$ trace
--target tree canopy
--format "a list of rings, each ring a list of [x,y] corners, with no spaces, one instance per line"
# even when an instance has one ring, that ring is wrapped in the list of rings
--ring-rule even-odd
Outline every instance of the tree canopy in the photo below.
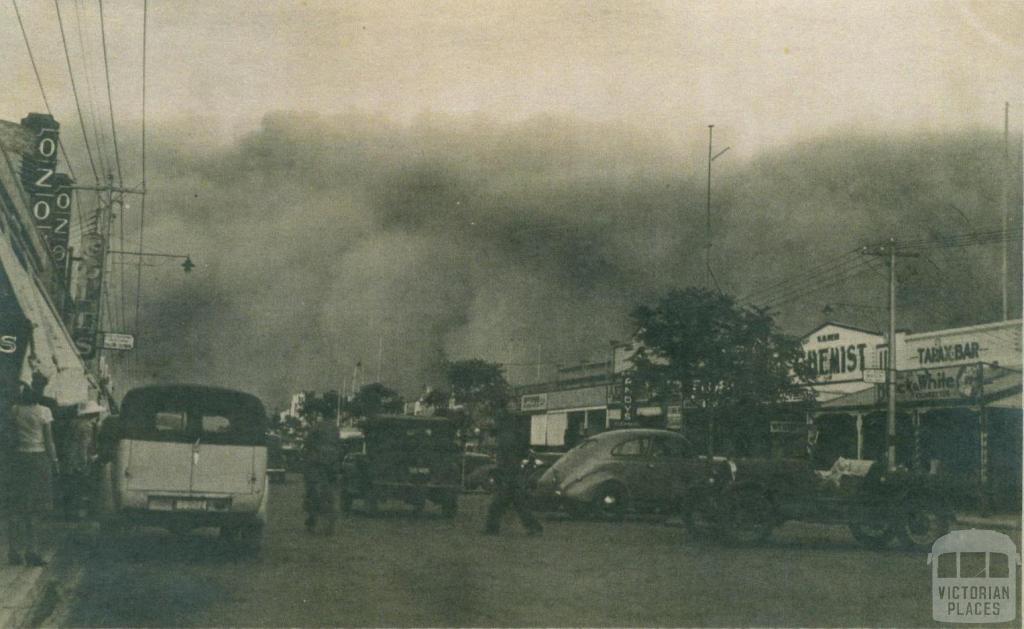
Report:
[[[352,414],[363,417],[368,417],[384,413],[398,413],[402,411],[404,404],[402,397],[395,391],[380,383],[371,383],[361,387],[348,405],[348,409]]]
[[[732,418],[733,425],[742,422],[742,418],[759,416],[763,407],[782,402],[809,403],[814,394],[804,385],[810,378],[799,339],[781,333],[767,309],[738,304],[733,297],[701,288],[691,288],[669,292],[653,306],[638,306],[632,314],[640,347],[634,359],[634,368],[638,380],[650,387],[654,398],[666,401],[676,396],[696,407],[709,411],[709,417]]]

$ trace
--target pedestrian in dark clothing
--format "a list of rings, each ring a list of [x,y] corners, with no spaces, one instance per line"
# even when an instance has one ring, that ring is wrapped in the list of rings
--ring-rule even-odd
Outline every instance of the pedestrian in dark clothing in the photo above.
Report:
[[[38,516],[52,509],[52,469],[56,467],[58,461],[51,428],[53,418],[51,410],[41,404],[47,380],[40,374],[35,375],[32,387],[24,387],[18,400],[11,406],[4,423],[5,457],[7,461],[7,507],[9,514],[9,563],[16,564],[26,563],[31,566],[42,566],[47,563],[40,555],[36,530]]]
[[[496,419],[497,436],[496,468],[495,472],[496,490],[489,508],[484,532],[491,535],[498,535],[503,514],[510,507],[514,510],[529,535],[540,535],[543,531],[543,527],[529,509],[527,490],[527,471],[523,469],[522,461],[530,456],[528,445],[516,438],[513,418],[509,412],[501,412]]]
[[[304,461],[305,496],[304,505],[307,516],[305,523],[307,530],[312,533],[316,531],[318,521],[322,519],[325,525],[325,533],[332,536],[335,531],[340,491],[339,475],[340,471],[341,443],[337,427],[333,421],[321,418],[317,418],[307,434],[303,449]]]

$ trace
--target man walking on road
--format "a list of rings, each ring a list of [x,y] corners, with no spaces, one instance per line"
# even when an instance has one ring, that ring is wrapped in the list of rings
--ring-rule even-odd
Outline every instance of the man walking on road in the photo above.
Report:
[[[535,536],[542,534],[544,528],[528,508],[527,483],[526,473],[521,466],[521,461],[529,455],[529,449],[516,438],[513,415],[507,410],[501,410],[496,417],[497,439],[496,468],[495,473],[497,484],[496,491],[488,511],[484,534],[497,535],[500,530],[501,519],[506,509],[511,506],[527,531],[528,535]]]
[[[303,450],[304,460],[304,473],[306,494],[304,504],[307,515],[305,526],[310,533],[316,532],[318,519],[324,519],[326,535],[333,535],[335,531],[340,490],[339,478],[341,451],[341,442],[336,423],[332,420],[318,416],[307,435]]]

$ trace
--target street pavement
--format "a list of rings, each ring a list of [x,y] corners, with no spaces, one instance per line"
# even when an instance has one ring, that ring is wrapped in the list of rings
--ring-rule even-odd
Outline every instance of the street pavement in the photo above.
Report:
[[[930,574],[925,552],[897,550],[873,551],[858,547],[844,528],[788,524],[766,544],[738,549],[690,539],[678,522],[631,518],[624,522],[579,522],[556,516],[545,518],[545,535],[529,538],[516,521],[508,520],[498,538],[481,535],[488,496],[478,494],[462,496],[458,518],[446,521],[433,505],[417,517],[401,503],[386,503],[378,516],[358,514],[342,519],[336,537],[311,536],[302,528],[301,479],[291,475],[286,485],[273,485],[270,524],[262,553],[256,558],[242,558],[210,531],[178,537],[156,529],[136,530],[110,542],[93,533],[78,535],[68,548],[75,575],[64,589],[63,602],[48,623],[64,626],[831,626],[930,626]]]

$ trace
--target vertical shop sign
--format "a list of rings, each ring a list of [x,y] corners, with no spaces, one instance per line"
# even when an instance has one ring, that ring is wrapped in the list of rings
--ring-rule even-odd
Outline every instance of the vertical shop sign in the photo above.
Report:
[[[21,120],[21,125],[29,130],[34,136],[33,142],[22,155],[20,176],[23,188],[29,196],[30,212],[35,227],[45,243],[57,270],[57,275],[63,276],[63,270],[66,266],[70,228],[73,180],[67,175],[57,172],[59,141],[59,124],[50,115],[33,113]]]
[[[98,233],[94,232],[83,235],[82,240],[81,264],[78,279],[76,311],[72,334],[73,340],[83,359],[92,359],[96,354],[99,320],[99,309],[102,292],[103,274],[106,244],[104,238]]]

